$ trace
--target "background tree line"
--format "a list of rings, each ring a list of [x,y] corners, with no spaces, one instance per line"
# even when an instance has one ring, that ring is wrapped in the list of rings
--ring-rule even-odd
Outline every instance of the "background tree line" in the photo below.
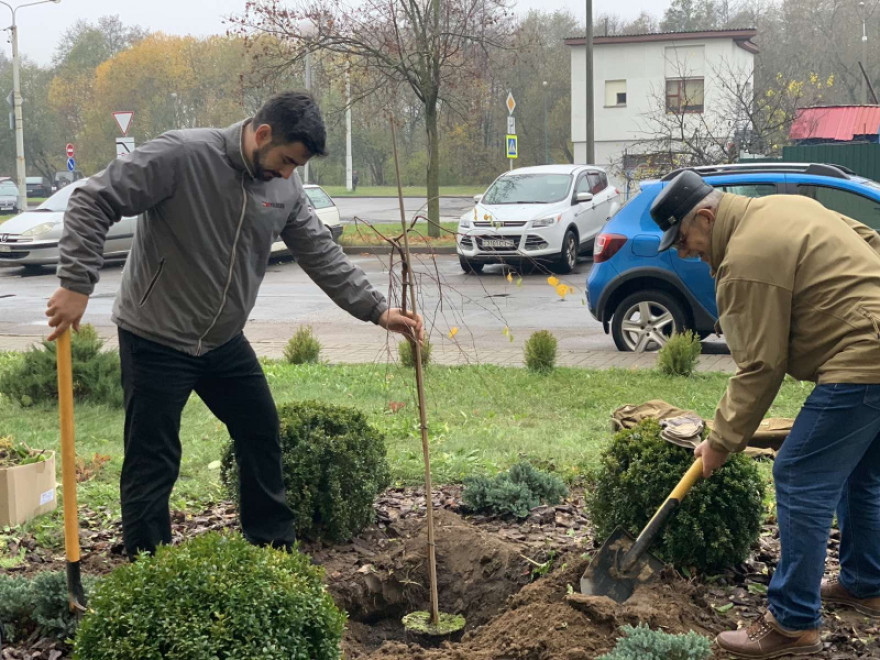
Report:
[[[439,185],[486,184],[509,165],[504,153],[507,111],[503,104],[508,91],[514,93],[520,156],[516,166],[572,161],[570,134],[570,55],[563,39],[582,35],[584,29],[567,10],[516,15],[502,2],[451,0],[419,0],[424,6],[437,8],[437,34],[456,21],[458,41],[445,53],[437,79],[440,91],[431,110],[420,87],[375,65],[353,66],[365,54],[311,41],[312,89],[327,119],[330,155],[312,164],[312,178],[322,183],[342,184],[345,176],[345,108],[350,98],[354,165],[363,186],[394,183],[389,117],[396,121],[404,184],[425,185],[429,156],[425,113],[436,113]],[[61,39],[51,65],[41,67],[25,58],[21,66],[27,174],[50,177],[65,167],[64,144],[75,143],[78,167],[88,174],[98,171],[115,156],[114,138],[119,134],[111,113],[117,110],[135,111],[130,133],[139,144],[171,128],[226,125],[250,114],[272,91],[305,85],[304,43],[295,29],[282,36],[245,14],[226,34],[202,39],[151,33],[111,16],[73,25]],[[765,107],[765,124],[776,128],[763,148],[778,147],[784,141],[795,107],[812,103],[856,103],[865,101],[858,64],[862,58],[873,83],[880,61],[880,1],[830,0],[674,0],[661,16],[645,13],[629,22],[611,14],[595,17],[596,35],[749,27],[758,29],[756,72],[745,93],[754,94],[753,112]],[[275,2],[255,3],[278,12],[273,18],[292,22],[297,17],[333,16],[335,0],[319,0],[294,13]],[[14,133],[0,127],[0,175],[14,172]],[[11,90],[11,61],[0,54],[0,85]],[[869,36],[866,51],[861,41],[863,19]],[[468,19],[443,13],[448,6]],[[394,13],[376,20],[402,20]],[[768,97],[787,101],[769,104]]]

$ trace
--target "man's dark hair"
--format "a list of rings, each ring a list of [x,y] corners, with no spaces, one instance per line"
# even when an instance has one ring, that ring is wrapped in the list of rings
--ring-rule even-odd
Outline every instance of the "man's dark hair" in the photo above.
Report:
[[[307,91],[288,91],[276,95],[267,100],[256,113],[251,124],[256,128],[262,124],[268,124],[272,129],[272,144],[288,144],[301,141],[313,156],[322,156],[326,154],[326,132],[322,116],[315,100]]]

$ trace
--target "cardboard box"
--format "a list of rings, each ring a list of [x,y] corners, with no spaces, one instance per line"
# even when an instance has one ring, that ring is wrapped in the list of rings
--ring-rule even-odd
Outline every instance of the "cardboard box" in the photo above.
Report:
[[[47,452],[48,456],[45,461],[14,467],[0,468],[0,526],[12,526],[20,524],[38,515],[54,510],[57,506],[56,489],[55,458],[54,452]]]

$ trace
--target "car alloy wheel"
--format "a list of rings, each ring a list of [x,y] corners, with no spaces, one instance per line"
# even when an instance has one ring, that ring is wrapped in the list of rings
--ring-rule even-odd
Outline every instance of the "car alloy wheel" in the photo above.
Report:
[[[627,297],[617,306],[612,319],[612,335],[618,349],[622,351],[639,352],[660,350],[674,332],[682,332],[685,327],[685,318],[681,306],[671,295],[659,290],[650,290],[634,293]]]
[[[560,274],[569,274],[575,267],[577,262],[578,246],[577,236],[573,230],[569,229],[565,234],[563,239],[562,248],[559,256],[557,269]]]

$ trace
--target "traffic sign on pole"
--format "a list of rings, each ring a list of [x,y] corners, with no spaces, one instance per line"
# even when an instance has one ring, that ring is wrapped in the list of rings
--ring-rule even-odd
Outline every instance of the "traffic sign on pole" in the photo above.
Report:
[[[518,159],[518,142],[517,135],[511,135],[506,135],[507,155],[507,159]]]
[[[134,138],[130,137],[116,137],[116,151],[117,157],[125,156],[133,151],[135,147]]]
[[[506,101],[506,106],[509,112],[509,114],[513,114],[514,110],[516,106],[516,103],[513,96],[511,92],[509,92]]]
[[[66,145],[66,153],[67,157],[71,158],[74,157],[74,146],[71,142]]]
[[[124,137],[126,135],[132,120],[134,113],[133,111],[117,111],[112,113]]]
[[[76,163],[74,158],[70,156],[67,160],[67,167],[68,171],[72,172],[74,171],[76,167]]]

